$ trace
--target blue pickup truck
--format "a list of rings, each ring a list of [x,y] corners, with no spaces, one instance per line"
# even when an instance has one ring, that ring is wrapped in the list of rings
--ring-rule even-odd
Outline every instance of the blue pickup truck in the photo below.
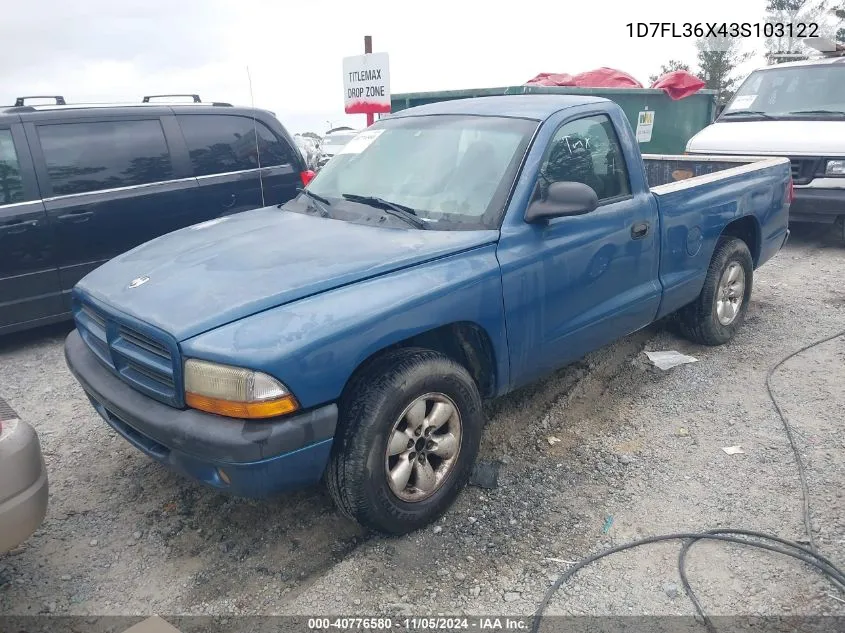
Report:
[[[76,328],[66,340],[66,361],[101,416],[123,437],[147,455],[202,482],[237,495],[260,497],[324,480],[340,511],[368,527],[389,534],[418,529],[446,510],[468,478],[476,458],[483,426],[482,400],[500,396],[657,320],[673,314],[688,337],[706,346],[728,343],[743,321],[751,293],[754,270],[776,254],[786,241],[792,182],[787,158],[642,156],[623,111],[609,100],[578,96],[527,95],[478,98],[425,105],[386,117],[353,138],[297,197],[284,204],[211,220],[159,237],[107,262],[78,282],[72,298]]]

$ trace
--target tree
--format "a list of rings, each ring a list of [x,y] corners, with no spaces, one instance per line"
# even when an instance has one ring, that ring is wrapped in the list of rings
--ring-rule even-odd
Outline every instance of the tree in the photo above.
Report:
[[[698,75],[706,84],[706,88],[717,91],[717,103],[722,105],[728,102],[734,93],[740,78],[736,75],[737,67],[749,59],[752,54],[741,50],[740,41],[736,38],[712,36],[700,38],[696,41],[698,66]]]
[[[831,0],[768,0],[766,8],[766,22],[776,25],[797,25],[801,23],[815,23],[819,25],[819,35],[833,35],[835,30],[832,24]],[[779,63],[804,59],[808,59],[807,49],[796,32],[785,29],[780,37],[776,35],[766,39],[765,44],[767,57],[769,64]]]
[[[840,7],[833,10],[833,12],[838,21],[838,27],[835,38],[838,42],[845,43],[845,0],[843,0]]]
[[[690,71],[689,65],[678,60],[670,59],[668,63],[661,66],[660,72],[649,76],[649,85],[653,84],[658,78],[667,73],[679,70]]]

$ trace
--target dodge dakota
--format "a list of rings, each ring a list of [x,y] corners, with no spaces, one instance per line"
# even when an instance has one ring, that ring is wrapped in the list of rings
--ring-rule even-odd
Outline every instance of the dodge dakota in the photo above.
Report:
[[[324,481],[339,510],[369,528],[395,534],[416,530],[444,512],[468,480],[479,446],[484,421],[481,404],[535,380],[598,348],[672,314],[689,338],[706,346],[728,343],[745,320],[755,270],[778,252],[788,237],[788,215],[793,189],[788,158],[642,156],[623,111],[610,100],[572,95],[527,95],[479,98],[424,105],[387,116],[354,137],[298,196],[286,203],[204,222],[164,235],[112,259],[83,278],[73,290],[74,329],[64,344],[67,363],[102,418],[130,443],[154,459],[197,480],[237,495],[259,497]]]

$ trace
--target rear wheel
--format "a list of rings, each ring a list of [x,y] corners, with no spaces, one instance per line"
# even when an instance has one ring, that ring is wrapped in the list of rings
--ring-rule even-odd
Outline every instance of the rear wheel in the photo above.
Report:
[[[341,404],[341,419],[326,477],[329,492],[341,511],[366,527],[385,533],[402,534],[418,529],[443,514],[466,483],[477,455],[483,422],[480,396],[476,384],[463,366],[436,352],[419,349],[404,349],[392,352],[377,360],[354,380]]]
[[[753,261],[747,245],[740,238],[722,237],[718,242],[707,273],[701,293],[695,301],[679,311],[679,322],[682,333],[693,341],[711,346],[724,344],[732,339],[744,320],[751,294],[753,278]]]

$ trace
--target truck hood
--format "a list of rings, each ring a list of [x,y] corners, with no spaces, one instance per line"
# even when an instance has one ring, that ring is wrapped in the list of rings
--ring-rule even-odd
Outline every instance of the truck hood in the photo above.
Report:
[[[321,292],[495,241],[499,231],[443,231],[377,227],[289,212],[270,207],[223,217],[179,230],[153,240],[115,258],[89,273],[77,285],[77,290],[175,336],[181,341],[234,320]]]
[[[690,139],[686,150],[691,153],[802,156],[845,156],[845,120],[792,120],[764,121],[736,121],[715,123],[705,128]]]

